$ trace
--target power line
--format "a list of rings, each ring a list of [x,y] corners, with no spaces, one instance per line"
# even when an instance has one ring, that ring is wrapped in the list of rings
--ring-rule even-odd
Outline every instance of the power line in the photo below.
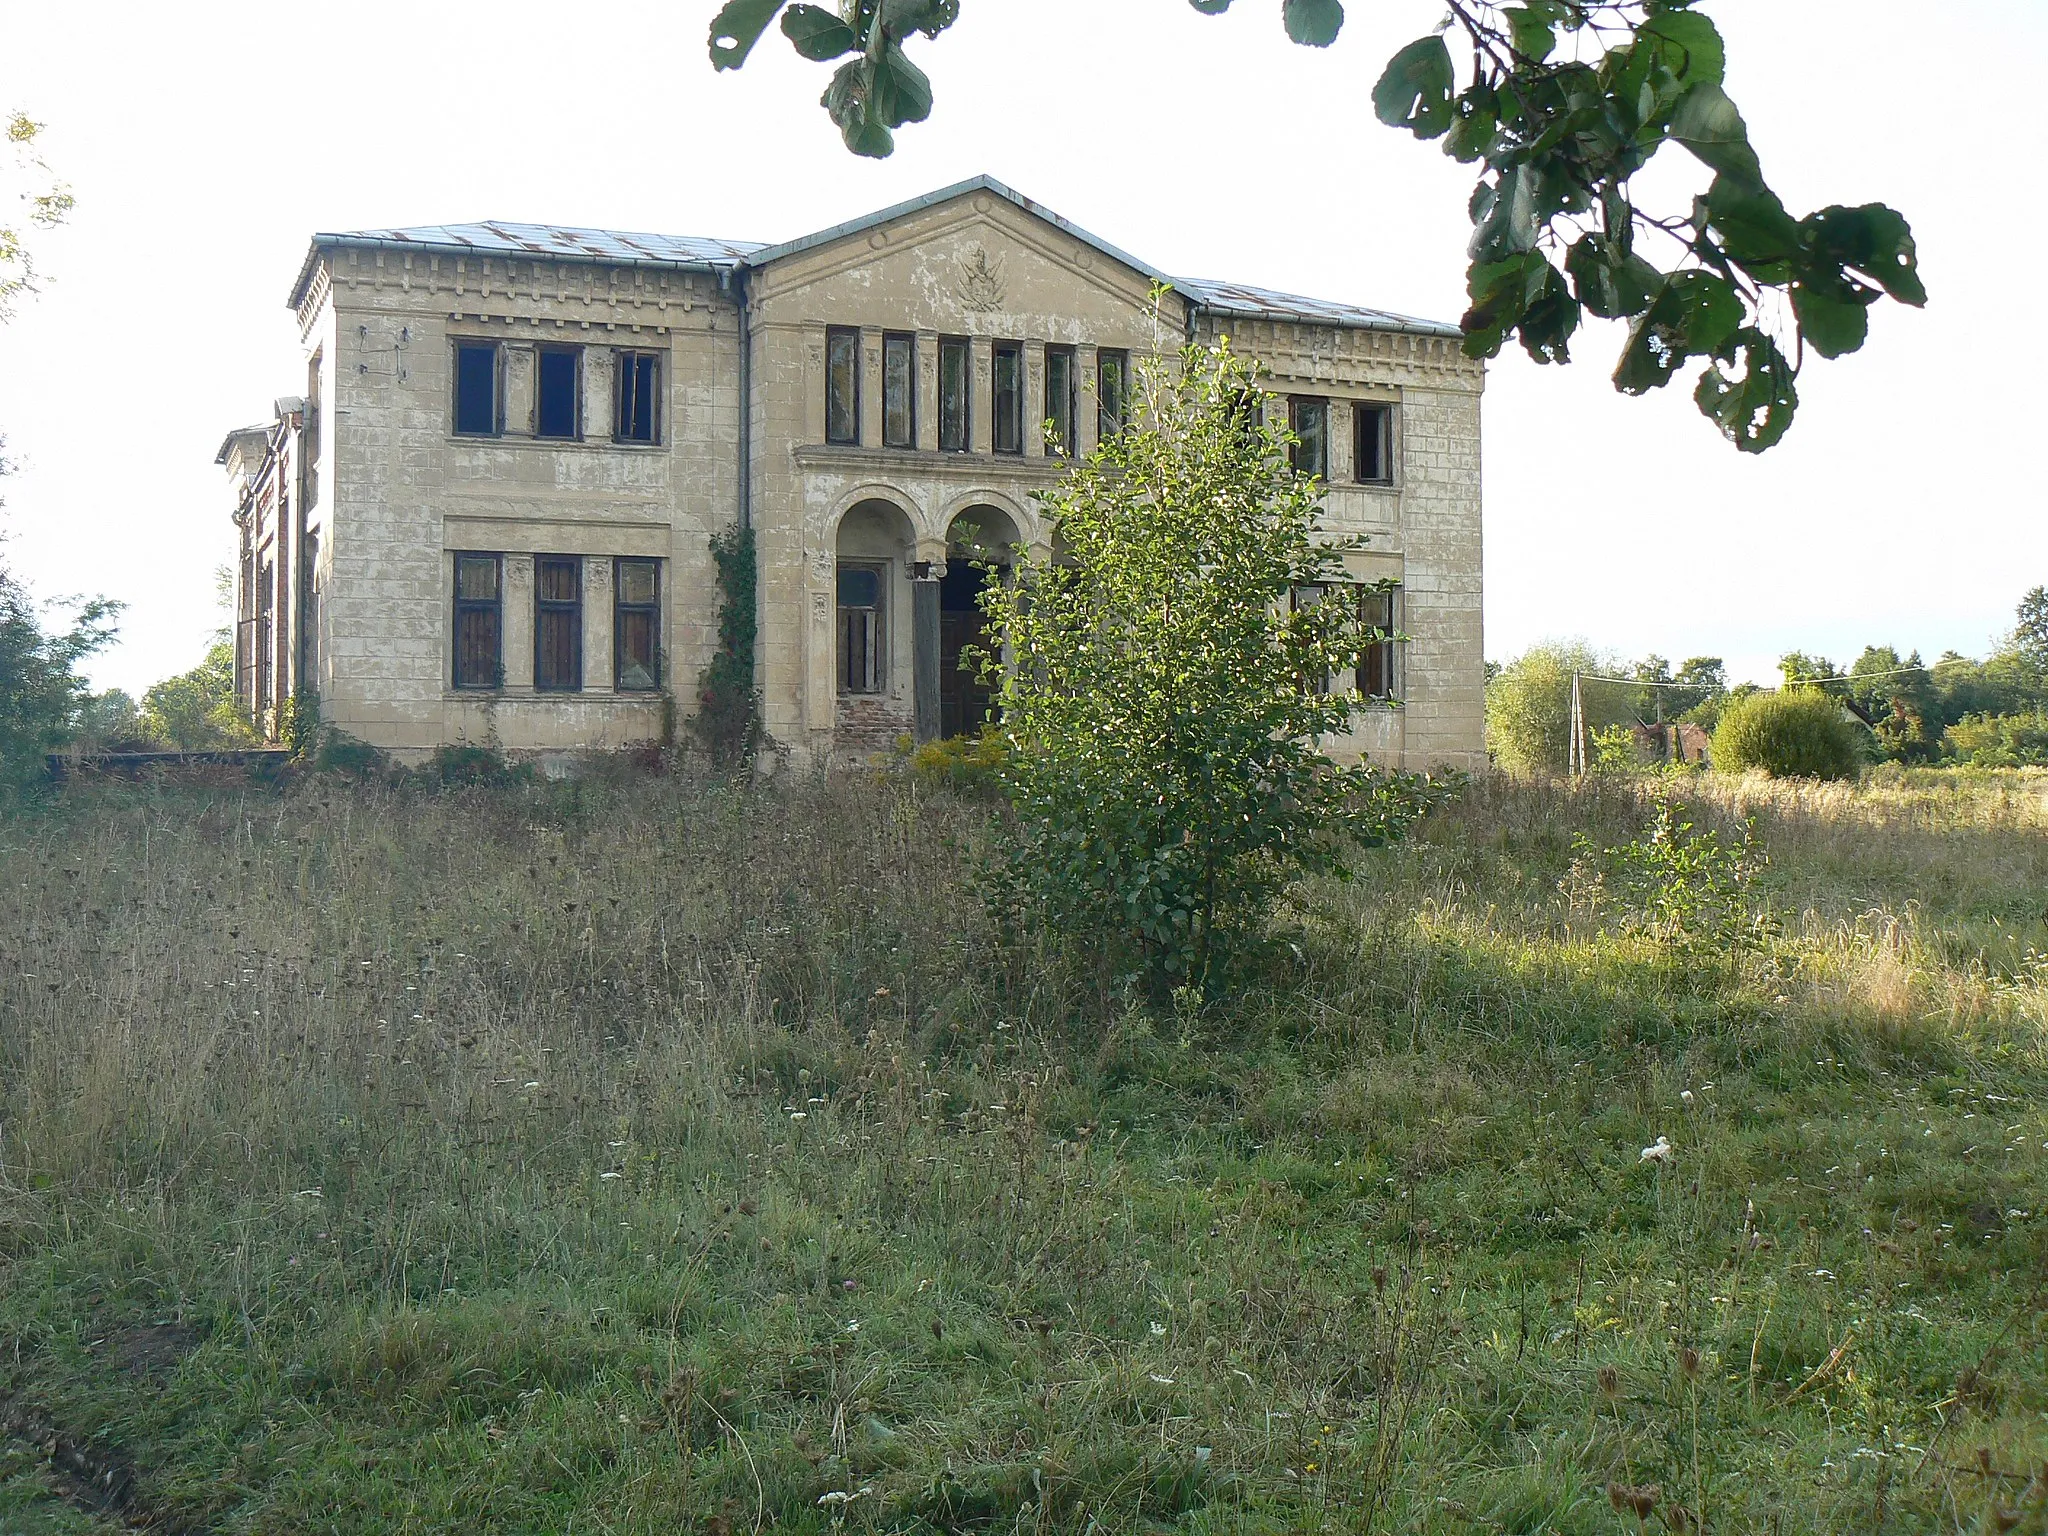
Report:
[[[1904,666],[1875,673],[1849,674],[1833,674],[1821,677],[1792,679],[1786,686],[1840,681],[1857,683],[1910,674],[1932,675],[1932,668]],[[1698,689],[1710,687],[1707,683],[1614,677],[1586,672],[1575,674],[1585,680],[1607,682],[1634,687]],[[1758,691],[1781,691],[1777,689],[1761,689]]]

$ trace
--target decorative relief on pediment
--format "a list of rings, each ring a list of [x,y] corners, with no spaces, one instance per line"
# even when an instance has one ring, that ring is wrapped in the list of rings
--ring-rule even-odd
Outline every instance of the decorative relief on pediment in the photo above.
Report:
[[[996,312],[1004,307],[1006,296],[1006,280],[1005,267],[1001,258],[992,258],[984,247],[975,244],[960,259],[960,275],[957,290],[964,307],[970,311],[983,313]]]

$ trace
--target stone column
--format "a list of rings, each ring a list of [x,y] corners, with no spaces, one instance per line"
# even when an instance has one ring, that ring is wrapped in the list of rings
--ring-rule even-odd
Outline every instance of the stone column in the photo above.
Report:
[[[583,389],[581,435],[587,441],[608,442],[613,439],[615,426],[614,395],[616,372],[616,353],[609,345],[585,345],[581,355]]]
[[[1099,438],[1098,349],[1092,345],[1079,345],[1075,350],[1076,393],[1074,441],[1069,449],[1077,458],[1084,458],[1097,447]]]
[[[984,335],[971,338],[970,422],[971,448],[975,454],[988,455],[992,450],[991,424],[993,416],[992,375],[992,340]]]
[[[825,356],[827,327],[821,320],[805,323],[803,330],[803,347],[804,369],[802,377],[804,434],[801,440],[804,444],[822,444],[825,439]]]
[[[1044,387],[1045,375],[1045,343],[1041,340],[1027,340],[1024,344],[1024,394],[1023,411],[1024,421],[1023,450],[1026,457],[1042,458],[1046,456],[1044,427],[1047,417]]]
[[[1355,402],[1347,398],[1330,398],[1327,404],[1327,428],[1328,482],[1333,485],[1352,483],[1354,470],[1353,445],[1355,421]]]
[[[937,332],[922,330],[916,333],[916,375],[915,440],[918,450],[928,453],[938,451],[938,362],[939,337]]]
[[[883,332],[877,327],[863,327],[860,332],[860,361],[859,444],[864,447],[879,447],[882,441],[881,421]]]
[[[800,600],[805,606],[800,615],[802,621],[797,640],[804,691],[804,720],[812,731],[830,731],[836,723],[837,678],[836,671],[836,552],[820,547],[812,551],[808,564],[809,578]]]
[[[925,743],[939,737],[941,725],[940,672],[941,657],[940,580],[945,568],[942,562],[919,562],[913,567],[914,707],[914,739]]]
[[[536,393],[536,351],[533,344],[508,342],[502,347],[503,367],[503,432],[509,436],[531,436],[533,431]]]
[[[530,554],[511,553],[503,556],[503,587],[501,595],[502,653],[505,690],[507,694],[529,695],[533,694],[535,625],[534,557]]]
[[[613,601],[614,597],[613,564],[611,557],[586,557],[583,563],[582,683],[584,692],[611,693],[614,689]]]

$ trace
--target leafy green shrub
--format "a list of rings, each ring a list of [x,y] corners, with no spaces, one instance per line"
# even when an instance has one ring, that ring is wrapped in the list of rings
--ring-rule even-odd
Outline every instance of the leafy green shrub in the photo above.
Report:
[[[717,649],[699,677],[698,711],[688,720],[691,729],[718,769],[735,769],[750,760],[760,738],[759,700],[755,685],[755,657],[758,621],[756,548],[753,528],[734,524],[711,537],[710,546],[721,594]],[[665,713],[664,733],[670,730]]]
[[[430,760],[429,771],[445,785],[501,785],[531,781],[534,775],[530,766],[511,764],[501,752],[491,746],[460,743],[438,747]]]
[[[1944,744],[1957,760],[1980,767],[2048,766],[2048,708],[2038,707],[2031,712],[2002,715],[1970,714],[1944,732]]]
[[[385,756],[379,749],[342,731],[329,727],[319,733],[318,741],[309,759],[313,771],[336,774],[349,778],[364,779],[382,774],[387,766]]]
[[[1724,706],[1711,742],[1714,766],[1733,773],[1756,768],[1774,777],[1855,778],[1864,764],[1859,728],[1838,701],[1812,687],[1789,687],[1781,691],[1733,698]]]
[[[910,766],[921,781],[967,796],[987,795],[1000,791],[1003,771],[1010,759],[1009,745],[998,729],[991,729],[978,736],[959,735],[925,743],[910,753]]]
[[[1600,850],[1582,834],[1574,839],[1575,860],[1561,887],[1576,906],[1616,912],[1624,932],[1687,956],[1761,948],[1773,930],[1768,914],[1751,902],[1751,885],[1766,862],[1750,822],[1738,847],[1727,846],[1713,830],[1700,830],[1683,818],[1683,809],[1659,795],[1645,834],[1625,844]]]

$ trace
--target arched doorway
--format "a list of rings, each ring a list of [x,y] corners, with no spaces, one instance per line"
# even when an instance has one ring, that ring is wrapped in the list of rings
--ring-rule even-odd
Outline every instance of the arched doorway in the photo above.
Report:
[[[1005,578],[1020,536],[1014,521],[1002,508],[976,504],[957,514],[948,529],[946,571],[939,584],[939,682],[941,734],[948,736],[980,733],[991,715],[994,691],[975,666],[974,653],[988,646],[987,621],[979,606],[979,596],[988,582]]]
[[[914,729],[916,672],[912,570],[916,533],[905,510],[883,498],[863,499],[844,514],[836,532],[832,631],[830,637],[835,736],[843,745],[877,751]]]

